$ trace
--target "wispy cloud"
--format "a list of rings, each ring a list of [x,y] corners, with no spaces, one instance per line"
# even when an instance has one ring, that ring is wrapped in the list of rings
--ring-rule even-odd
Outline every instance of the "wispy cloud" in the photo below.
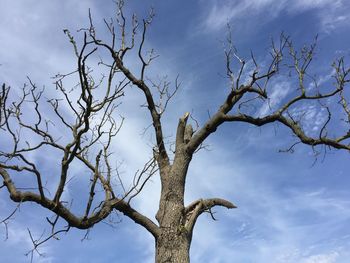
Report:
[[[19,222],[18,218],[22,218],[23,214],[16,216],[16,222],[12,220],[11,221],[8,227],[8,233],[9,239],[5,242],[2,243],[0,251],[2,252],[2,260],[8,262],[12,262],[11,258],[10,253],[5,253],[5,250],[9,251],[13,251],[14,257],[16,259],[19,255],[22,259],[22,262],[30,262],[31,253],[29,253],[27,257],[24,254],[31,251],[33,248],[33,244],[30,238],[27,228],[30,229],[34,239],[38,238],[42,235],[43,231],[40,225],[33,225],[32,218],[25,213],[26,218],[25,222]],[[51,243],[47,242],[47,243],[41,246],[37,250],[43,255],[41,256],[35,251],[33,251],[33,256],[34,262],[41,263],[47,263],[54,262],[53,252],[53,248]],[[2,228],[0,234],[3,234]]]
[[[303,190],[286,185],[281,185],[276,181],[280,178],[271,174],[280,174],[281,179],[286,176],[283,171],[276,170],[273,164],[264,164],[260,162],[254,162],[254,166],[249,167],[240,165],[245,158],[234,151],[227,152],[223,151],[199,154],[191,169],[188,187],[191,197],[187,196],[189,201],[197,197],[221,197],[226,198],[237,204],[239,208],[235,210],[215,209],[218,222],[212,222],[210,216],[203,215],[200,219],[194,233],[192,255],[195,262],[202,262],[210,256],[211,262],[231,262],[233,258],[238,262],[270,262],[287,263],[302,262],[306,263],[317,262],[333,263],[346,258],[347,252],[345,248],[350,241],[349,233],[344,232],[341,238],[337,233],[343,225],[338,222],[339,217],[345,222],[349,219],[349,202],[345,197],[337,196],[334,192],[315,186],[305,186]],[[205,173],[201,164],[206,163]],[[232,159],[235,163],[227,163]],[[273,180],[274,184],[266,183]],[[217,148],[218,144],[211,147]],[[205,196],[200,195],[206,192]]]
[[[327,111],[326,109],[321,107],[315,103],[313,104],[308,103],[303,103],[303,104],[297,107],[293,108],[290,112],[291,116],[296,120],[301,122],[303,126],[304,130],[307,134],[312,135],[316,132],[319,132],[320,128],[324,125],[328,117]]]
[[[349,16],[347,12],[343,12],[346,7],[346,1],[340,0],[335,1],[329,0],[308,1],[303,0],[291,1],[283,0],[279,1],[273,0],[257,0],[251,1],[246,0],[242,1],[211,1],[211,5],[206,14],[203,25],[206,30],[218,30],[224,27],[228,21],[235,25],[240,21],[244,21],[246,23],[250,23],[252,17],[259,20],[262,24],[270,21],[277,17],[281,12],[294,13],[300,13],[308,11],[314,11],[320,22],[320,26],[321,30],[326,32],[333,29],[338,25],[349,22]]]
[[[303,189],[296,189],[289,185],[302,169],[299,161],[284,166],[275,161],[276,155],[265,155],[263,161],[257,157],[256,149],[273,152],[279,146],[272,146],[277,140],[271,130],[263,134],[247,132],[237,136],[233,127],[229,137],[222,134],[222,128],[217,134],[224,143],[220,144],[210,138],[209,142],[214,151],[197,153],[189,170],[186,197],[186,204],[198,198],[221,197],[232,201],[240,207],[236,210],[214,209],[219,222],[214,222],[209,215],[202,215],[195,229],[192,253],[192,262],[214,262],[222,263],[235,261],[242,263],[255,262],[300,263],[346,263],[349,257],[350,235],[346,227],[349,221],[349,198],[327,191],[328,187],[311,185],[301,179],[297,182],[303,185]],[[32,78],[43,83],[52,75],[46,75],[47,71],[54,74],[63,69],[71,69],[70,45],[59,33],[57,38],[52,32],[59,32],[63,25],[85,25],[87,8],[99,1],[73,1],[63,4],[57,0],[52,5],[42,2],[29,1],[19,4],[9,0],[5,0],[4,4],[13,2],[17,7],[10,10],[10,15],[0,22],[4,41],[0,55],[3,65],[1,75],[8,83],[22,84],[23,76],[33,72]],[[330,30],[342,23],[348,23],[348,15],[344,12],[345,1],[316,0],[312,1],[295,0],[215,1],[203,1],[209,7],[203,27],[212,31],[223,28],[227,21],[239,22],[253,17],[255,25],[274,19],[283,12],[296,13],[314,10],[323,28]],[[126,104],[120,107],[121,112],[129,115],[112,149],[117,155],[113,161],[124,161],[124,166],[120,168],[127,182],[152,154],[153,139],[149,133],[142,137],[141,132],[151,123],[145,110],[135,110],[142,102],[139,96],[128,93]],[[154,245],[152,237],[132,223],[125,228],[125,224],[120,225],[114,235],[108,227],[103,233],[101,225],[94,228],[90,249],[82,253],[91,261],[96,248],[114,251],[117,257],[123,254],[125,260],[132,256],[131,248],[139,247],[141,262],[154,262]],[[19,251],[18,262],[23,262],[23,252],[31,244],[25,228],[37,224],[33,231],[40,236],[44,215],[38,215],[23,206],[23,210],[35,216],[35,220],[12,225],[10,241],[0,248],[2,254],[13,258],[13,251]],[[173,135],[177,118],[196,104],[200,102],[204,109],[212,102],[206,90],[202,89],[204,96],[199,99],[198,93],[190,98],[188,88],[190,80],[186,85],[182,101],[178,99],[164,121],[166,135]],[[141,195],[132,200],[135,207],[153,219],[158,205],[160,182],[156,176],[149,181]],[[282,80],[272,86],[270,102],[260,107],[259,114],[263,115],[277,108],[289,94],[290,84]],[[325,114],[314,106],[301,105],[294,114],[304,114],[310,131],[321,126]],[[59,254],[55,248],[60,247],[62,252],[80,246],[79,238],[71,238],[77,233],[72,231],[65,239],[43,250],[58,257],[60,262],[66,259],[64,253]],[[171,66],[162,64],[153,68],[153,75],[165,72],[173,79]],[[89,181],[85,174],[74,181],[79,188],[76,194],[82,196],[82,181]],[[51,155],[44,158],[33,156],[36,161],[51,163],[56,156]],[[50,16],[54,11],[63,13],[61,20],[53,20]],[[0,196],[1,211],[8,203],[1,197],[6,194],[4,190]],[[204,64],[213,59],[204,55],[197,63]],[[66,199],[74,199],[73,190],[66,192]],[[35,262],[58,262],[48,258],[42,258]],[[48,188],[54,190],[55,181],[50,178]],[[318,80],[320,84],[329,80],[327,76]],[[198,72],[188,70],[195,77],[200,76]],[[73,173],[79,172],[80,167],[74,167]],[[32,3],[41,3],[33,9]],[[228,143],[235,140],[235,147]],[[38,26],[36,31],[31,29],[34,25]],[[192,57],[186,62],[193,63]],[[251,69],[247,66],[247,76]],[[68,18],[77,19],[71,22]],[[15,31],[7,24],[15,27]],[[17,249],[23,245],[25,249]],[[285,140],[286,136],[278,139]]]
[[[338,257],[339,257],[339,253],[337,252],[331,252],[327,254],[323,254],[313,255],[302,260],[301,262],[304,263],[335,263]]]
[[[305,253],[297,249],[290,253],[286,253],[286,254],[281,256],[278,260],[278,262],[283,263],[292,263],[296,262],[305,263],[335,263],[338,261],[336,261],[340,255],[338,251],[332,251],[328,253],[322,253],[313,255],[309,255],[305,256]]]
[[[289,82],[285,81],[280,81],[276,80],[274,84],[271,83],[272,89],[272,91],[270,95],[269,94],[269,99],[263,104],[258,112],[257,116],[263,116],[277,109],[278,105],[279,107],[280,105],[283,100],[287,96],[291,89],[291,86]]]

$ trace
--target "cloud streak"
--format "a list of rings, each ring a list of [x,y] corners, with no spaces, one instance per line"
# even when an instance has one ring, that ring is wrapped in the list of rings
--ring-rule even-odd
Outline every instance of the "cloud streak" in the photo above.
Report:
[[[209,262],[228,263],[233,261],[241,263],[260,262],[295,263],[346,263],[349,257],[350,235],[348,230],[350,206],[348,194],[340,195],[336,188],[331,192],[330,179],[325,178],[347,170],[349,166],[340,167],[341,161],[321,163],[316,173],[306,169],[313,163],[302,156],[277,155],[276,151],[290,136],[282,131],[276,136],[272,129],[266,127],[265,132],[247,126],[233,125],[218,130],[216,135],[208,140],[213,151],[199,151],[190,167],[186,195],[186,204],[198,198],[223,197],[238,205],[236,210],[215,209],[217,221],[212,221],[210,216],[203,214],[195,228],[192,251],[192,262]],[[20,4],[15,1],[5,0],[2,10],[4,19],[1,25],[4,47],[0,52],[2,66],[1,79],[11,84],[21,86],[27,73],[40,83],[51,83],[50,76],[63,69],[69,71],[73,66],[70,47],[63,34],[51,34],[61,31],[65,26],[72,27],[86,24],[87,7],[92,7],[95,15],[104,12],[98,1],[71,1],[63,4],[59,1],[28,1]],[[257,27],[262,23],[276,19],[284,12],[291,15],[311,11],[316,13],[323,28],[330,30],[348,21],[348,15],[343,13],[345,2],[324,0],[308,1],[245,0],[241,1],[201,1],[209,6],[203,28],[210,32],[222,29],[228,20],[238,23],[248,18]],[[46,251],[49,257],[37,261],[57,263],[66,261],[69,253],[79,249],[85,263],[97,259],[96,250],[101,251],[103,258],[114,257],[124,262],[154,262],[154,245],[152,237],[133,223],[123,221],[114,232],[102,225],[94,227],[90,245],[80,243],[82,233],[77,231],[70,233],[59,242],[50,243]],[[146,110],[137,108],[144,102],[131,88],[126,103],[121,105],[119,113],[129,115],[113,147],[117,161],[123,161],[122,171],[126,181],[131,181],[134,174],[152,154],[152,142],[154,138],[148,133],[141,137],[142,130],[150,124]],[[185,88],[164,119],[165,132],[168,141],[172,141],[177,118],[196,104],[201,104],[203,113],[214,104],[206,81],[193,83],[195,79],[205,79],[202,73],[196,71],[197,67],[182,68],[174,63],[160,64],[152,69],[152,75],[167,73],[170,79],[174,79],[173,69],[181,68],[190,80],[184,84]],[[35,234],[39,233],[46,214],[32,213],[31,206],[23,207],[22,219],[26,219],[27,213],[32,214],[31,220],[21,220],[11,227],[11,240],[0,247],[0,252],[15,262],[23,262],[23,250],[19,250],[15,259],[11,255],[21,246],[28,246],[27,226],[34,227]],[[135,207],[153,219],[157,209],[160,185],[159,178],[155,175],[148,183],[142,193],[132,201]],[[289,94],[290,84],[282,79],[273,84],[270,103],[262,106],[258,114],[263,115],[278,107]],[[294,114],[309,113],[304,116],[309,124],[308,131],[320,126],[324,118],[323,112],[312,106],[302,106]],[[184,65],[210,65],[215,58],[207,52],[200,60],[194,62],[192,57],[184,58]],[[74,189],[81,196],[82,183],[88,177],[75,177],[76,188],[68,188],[65,199],[73,198]],[[50,164],[56,156],[52,155],[41,159],[33,155],[34,160]],[[4,207],[8,208],[10,200],[2,198],[6,193],[2,192],[0,202],[2,212]],[[55,181],[49,178],[48,188],[52,191]],[[329,75],[319,79],[319,84],[329,81]],[[199,83],[201,97],[192,89]],[[174,46],[169,55],[177,56],[177,50]],[[61,15],[58,20],[52,18],[58,11]],[[212,69],[212,76],[216,77],[217,69]],[[215,93],[223,92],[214,85]],[[75,167],[74,174],[80,172],[79,167]],[[345,176],[332,180],[345,180]],[[214,82],[219,83],[223,79],[217,78]],[[184,30],[182,23],[177,30]],[[164,32],[170,29],[164,24]],[[47,171],[52,171],[52,167],[45,167]],[[10,8],[9,15],[4,12]],[[39,25],[34,31],[33,25]],[[157,42],[153,45],[157,50]],[[192,49],[198,49],[199,44]]]
[[[266,23],[273,20],[283,12],[290,14],[296,14],[313,11],[317,17],[320,23],[320,27],[322,31],[327,32],[342,24],[349,24],[349,14],[343,11],[348,8],[347,7],[346,1],[340,0],[335,1],[329,0],[319,0],[315,1],[303,0],[290,1],[284,0],[279,1],[273,0],[256,0],[250,1],[246,0],[242,1],[213,1],[211,1],[211,5],[206,14],[203,24],[204,30],[214,31],[222,29],[228,22],[238,26],[240,21],[242,22],[253,23],[251,18],[254,17],[254,22],[257,18],[262,23]]]

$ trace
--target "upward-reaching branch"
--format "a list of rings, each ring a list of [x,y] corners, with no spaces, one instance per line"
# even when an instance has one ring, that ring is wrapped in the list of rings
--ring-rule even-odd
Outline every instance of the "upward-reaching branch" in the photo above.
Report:
[[[119,176],[114,173],[115,169],[110,161],[112,141],[119,131],[123,123],[123,116],[119,124],[115,118],[115,111],[120,103],[119,99],[124,95],[124,89],[131,83],[139,87],[144,93],[152,118],[156,133],[160,168],[168,164],[169,160],[165,149],[160,119],[160,115],[157,111],[150,89],[143,81],[138,79],[124,66],[123,58],[127,51],[133,48],[135,39],[136,29],[138,25],[135,17],[133,17],[133,30],[131,47],[127,45],[125,32],[122,32],[123,41],[119,55],[114,53],[115,35],[112,44],[109,48],[113,50],[112,60],[110,64],[102,60],[97,64],[108,72],[96,81],[90,66],[101,46],[97,41],[93,27],[83,31],[83,39],[81,48],[69,30],[64,31],[72,45],[77,61],[76,70],[66,74],[57,74],[54,79],[58,96],[47,101],[53,112],[47,113],[42,111],[43,98],[44,90],[38,90],[37,86],[29,79],[29,84],[24,86],[18,102],[10,101],[9,94],[10,88],[3,84],[0,93],[0,127],[6,140],[12,141],[11,148],[2,148],[0,152],[0,173],[4,182],[2,188],[6,188],[10,194],[11,199],[16,202],[34,202],[51,211],[68,223],[69,227],[87,229],[106,218],[115,210],[123,213],[139,224],[145,227],[152,235],[157,236],[158,228],[152,221],[131,207],[130,202],[143,188],[146,183],[157,170],[153,156],[140,172],[136,172],[131,189],[124,189],[120,194],[118,187],[115,182],[120,180]],[[73,173],[77,174],[91,183],[86,193],[84,215],[77,215],[67,204],[68,198],[64,195]],[[47,173],[33,161],[33,152],[40,156],[47,156],[46,150],[51,150],[55,158],[62,158],[56,186],[53,181],[49,186],[55,188],[52,196],[44,183],[51,176],[55,176],[58,171],[52,171],[52,175]],[[21,172],[33,175],[36,182],[32,191],[23,191],[16,187],[16,182],[13,175]],[[67,79],[76,76],[79,82],[71,88],[67,88]],[[125,19],[123,13],[119,13],[121,17],[120,23],[121,27],[125,27]],[[77,171],[76,167],[77,163],[84,168]],[[109,31],[114,34],[114,29],[110,24]],[[115,79],[118,74],[124,77]],[[27,139],[28,133],[31,138]],[[30,118],[25,117],[30,114]]]
[[[244,122],[259,126],[274,122],[278,122],[289,128],[302,142],[313,146],[318,145],[327,145],[339,149],[350,149],[350,145],[346,142],[350,135],[349,131],[337,137],[330,138],[325,132],[326,127],[329,122],[331,117],[329,108],[325,106],[328,113],[328,119],[320,130],[318,138],[307,135],[299,121],[295,121],[289,112],[298,103],[305,101],[318,101],[333,97],[338,94],[340,95],[340,103],[343,109],[347,119],[349,119],[349,108],[344,93],[345,86],[349,81],[350,68],[345,67],[343,58],[334,63],[336,85],[331,89],[322,93],[318,90],[318,85],[316,85],[317,90],[312,95],[306,86],[305,76],[308,76],[307,71],[313,59],[317,38],[309,48],[304,46],[298,54],[288,36],[281,35],[281,40],[278,49],[273,41],[271,54],[272,60],[265,73],[259,74],[259,70],[258,65],[253,55],[252,56],[255,68],[247,83],[240,84],[240,80],[243,73],[245,63],[237,54],[237,50],[233,47],[231,42],[229,42],[230,49],[225,51],[227,70],[227,75],[231,83],[231,90],[224,102],[217,111],[193,136],[187,145],[187,149],[189,153],[193,154],[209,135],[215,132],[220,125],[226,122]],[[252,113],[254,114],[241,112],[241,105],[251,102],[255,98],[243,100],[250,94],[255,94],[260,98],[267,103],[271,95],[271,91],[268,91],[268,82],[281,71],[281,66],[282,60],[290,68],[294,69],[298,79],[298,83],[295,92],[300,93],[294,97],[289,97],[289,100],[272,113],[265,116],[258,116],[258,112]],[[238,59],[241,65],[236,77],[231,68],[231,57]],[[288,49],[289,57],[284,55],[284,49]],[[291,59],[291,66],[288,65],[288,59]],[[261,81],[265,82],[263,86],[259,85]],[[236,112],[232,112],[236,107]]]
[[[131,41],[133,45],[126,47],[124,42],[119,50],[114,50],[114,44],[110,45],[97,38],[92,20],[90,15],[90,26],[89,30],[90,36],[95,44],[108,50],[115,63],[116,69],[123,73],[128,80],[142,91],[145,97],[148,109],[152,118],[152,123],[155,131],[157,151],[159,156],[158,161],[162,170],[163,166],[164,167],[169,165],[169,158],[166,150],[162,128],[161,119],[161,112],[157,112],[157,107],[152,93],[150,87],[146,84],[144,76],[146,68],[155,57],[152,50],[148,60],[145,59],[143,55],[143,48],[145,43],[146,31],[154,16],[153,12],[152,10],[148,19],[143,20],[143,29],[138,51],[138,56],[141,62],[141,71],[140,78],[137,78],[125,65],[123,60],[126,52],[132,49],[134,46],[136,30],[138,24],[133,26],[133,32]],[[126,26],[124,17],[122,17],[123,24],[121,24],[122,39],[125,43],[125,28]],[[124,6],[119,6],[120,10],[118,13],[123,16],[122,7]],[[111,38],[115,39],[115,31],[110,31],[113,37]]]
[[[89,27],[79,30],[83,35],[81,47],[68,29],[64,31],[72,45],[77,64],[71,73],[57,74],[54,79],[58,96],[43,102],[45,89],[39,89],[30,78],[17,99],[10,95],[10,88],[3,83],[0,92],[0,124],[1,140],[5,141],[0,150],[0,176],[4,179],[0,189],[7,189],[12,200],[18,203],[33,202],[54,213],[54,219],[47,219],[52,233],[41,241],[36,240],[29,231],[34,248],[61,232],[66,232],[72,227],[88,229],[105,219],[114,211],[122,213],[149,231],[156,239],[156,262],[188,262],[193,228],[197,219],[203,212],[208,212],[213,217],[212,207],[221,206],[229,209],[237,207],[229,201],[219,198],[200,199],[185,207],[185,185],[188,171],[193,155],[211,134],[215,132],[223,123],[242,122],[257,126],[279,123],[288,128],[303,143],[313,146],[324,145],[339,149],[350,150],[350,114],[346,86],[350,81],[350,68],[346,66],[343,57],[333,64],[335,84],[330,88],[321,89],[316,79],[309,74],[316,48],[316,42],[299,50],[294,47],[289,37],[282,35],[278,43],[272,41],[270,63],[262,63],[266,67],[261,67],[251,51],[250,61],[240,56],[229,34],[224,52],[226,60],[226,72],[229,90],[216,111],[206,122],[194,132],[190,122],[190,115],[187,111],[177,122],[174,158],[170,160],[167,152],[161,119],[168,103],[180,87],[177,77],[173,89],[165,77],[155,81],[148,76],[148,67],[157,56],[152,49],[147,52],[146,34],[154,16],[153,9],[140,25],[135,14],[129,22],[123,11],[124,1],[118,0],[116,18],[104,22],[112,38],[106,42],[98,38],[89,10]],[[151,117],[156,142],[151,156],[141,169],[137,170],[129,188],[124,184],[118,171],[118,165],[113,165],[111,157],[113,153],[113,140],[122,126],[125,118],[115,114],[125,89],[131,85],[135,86],[141,93]],[[159,207],[156,217],[159,226],[131,206],[133,198],[139,194],[153,175],[159,173],[161,184]],[[318,108],[326,112],[324,122],[318,125],[318,133],[307,132],[301,117],[294,113],[303,102],[316,102]],[[65,194],[74,175],[87,187],[78,191],[79,203],[83,211],[79,215],[70,205],[73,199]],[[276,88],[270,80],[280,81],[277,77],[285,73],[295,76],[294,91],[284,90],[285,96],[276,99]],[[346,127],[342,134],[333,135],[328,131],[335,116],[346,121]],[[33,187],[25,190],[18,187],[16,173],[28,174]],[[47,158],[49,152],[57,169],[38,165]],[[129,56],[133,52],[140,66],[137,70],[127,64]],[[97,59],[96,66],[105,73],[97,81],[91,63]],[[61,218],[68,224],[63,230],[54,230]],[[77,82],[72,88],[67,80],[73,76]],[[6,225],[16,210],[2,221]],[[43,111],[41,105],[46,103],[51,111]],[[341,110],[333,112],[334,104]],[[339,95],[338,104],[333,99]],[[137,35],[140,26],[141,34]]]

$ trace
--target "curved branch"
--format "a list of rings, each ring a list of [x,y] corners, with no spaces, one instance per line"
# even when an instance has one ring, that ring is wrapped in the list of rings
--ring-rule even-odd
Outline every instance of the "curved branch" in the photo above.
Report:
[[[157,145],[159,152],[159,156],[161,157],[160,166],[163,167],[169,165],[169,158],[165,146],[163,138],[163,134],[161,122],[161,115],[157,111],[155,103],[150,89],[142,79],[139,79],[130,72],[128,68],[125,67],[123,61],[118,55],[119,54],[108,45],[100,41],[93,37],[96,45],[105,47],[110,53],[116,64],[116,66],[125,76],[129,80],[143,92],[147,102],[147,105],[151,115],[156,137]]]
[[[203,127],[194,134],[192,138],[189,142],[187,146],[187,151],[192,155],[196,150],[204,141],[211,133],[215,132],[218,127],[225,121],[224,117],[236,104],[243,96],[246,93],[255,93],[261,96],[266,98],[266,93],[259,89],[257,89],[250,85],[243,85],[237,89],[232,89],[225,101],[219,108],[215,114],[206,122]]]
[[[257,118],[247,115],[243,114],[231,115],[224,115],[224,121],[228,121],[232,122],[236,121],[249,123],[257,126],[261,126],[270,123],[275,122],[279,122],[283,124],[289,128],[303,143],[313,146],[320,145],[325,145],[330,146],[337,149],[341,149],[350,150],[350,145],[342,143],[345,140],[350,138],[350,130],[345,135],[332,139],[326,137],[314,138],[309,136],[305,134],[300,125],[296,122],[284,116],[278,111],[273,114],[261,118],[257,117]]]
[[[232,203],[224,199],[218,198],[212,198],[210,199],[204,199],[206,200],[200,199],[196,201],[195,201],[185,208],[185,212],[184,212],[186,220],[185,225],[185,226],[188,230],[190,234],[192,231],[197,219],[202,213],[206,211],[210,211],[214,206],[220,206],[225,207],[228,209],[238,208]]]
[[[113,207],[127,216],[131,219],[136,223],[144,227],[156,238],[158,237],[159,233],[159,228],[152,220],[147,217],[143,215],[133,208],[126,202],[122,200],[114,200],[112,206]]]
[[[158,235],[158,226],[152,221],[134,209],[126,202],[117,198],[103,202],[99,210],[88,217],[77,217],[68,209],[60,203],[50,200],[32,192],[22,192],[16,189],[14,184],[6,170],[0,167],[0,174],[4,180],[4,184],[10,194],[10,197],[13,201],[18,203],[23,202],[34,202],[50,210],[67,221],[70,227],[75,227],[81,229],[88,229],[97,223],[103,220],[115,209],[121,212],[139,224],[143,226],[152,233],[155,237]]]

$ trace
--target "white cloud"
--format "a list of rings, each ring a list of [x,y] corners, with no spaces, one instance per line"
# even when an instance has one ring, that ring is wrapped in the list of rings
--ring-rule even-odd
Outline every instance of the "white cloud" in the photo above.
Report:
[[[337,252],[332,252],[328,254],[323,254],[313,255],[308,257],[304,259],[302,259],[301,263],[336,263],[337,258],[339,257],[339,253]]]
[[[226,24],[232,20],[236,20],[240,19],[245,16],[247,12],[251,12],[253,14],[258,13],[267,7],[271,5],[274,0],[262,0],[248,1],[233,1],[235,2],[226,1],[220,2],[216,1],[212,1],[212,6],[205,20],[204,24],[207,29],[212,30],[216,30],[220,29],[226,25]],[[274,8],[274,12],[278,12],[279,6],[278,2]]]
[[[27,229],[28,225],[28,220],[24,223],[16,222],[12,219],[8,227],[8,231],[9,239],[0,246],[7,250],[15,252],[17,257],[17,252],[22,256],[23,262],[30,262],[30,258],[31,254],[26,257],[24,254],[31,251],[33,244],[31,240]],[[37,250],[44,256],[40,256],[40,255],[34,251],[33,254],[33,262],[42,263],[47,263],[54,262],[53,252],[53,248],[51,242],[47,242],[40,246]],[[43,231],[39,225],[34,226],[32,225],[30,229],[34,239],[38,238],[42,235]],[[5,257],[8,253],[4,253],[5,250],[0,249]],[[17,218],[23,215],[18,216],[17,214]]]
[[[257,114],[259,116],[263,116],[277,109],[280,104],[283,100],[288,94],[290,90],[290,83],[286,81],[279,81],[278,79],[274,81],[276,82],[275,83],[271,83],[272,88],[270,92],[268,100],[262,105]]]
[[[348,24],[349,20],[349,14],[343,10],[346,6],[346,1],[340,0],[335,1],[329,0],[319,0],[315,1],[309,0],[299,0],[295,1],[279,0],[255,0],[251,1],[246,0],[242,1],[211,1],[212,4],[206,16],[203,24],[206,30],[218,30],[224,27],[230,20],[234,26],[238,26],[240,20],[250,22],[246,18],[254,16],[256,20],[258,16],[262,24],[272,20],[283,11],[290,13],[300,13],[311,10],[314,10],[320,22],[321,29],[326,32],[335,28],[336,25],[340,25],[341,23]]]
[[[305,251],[299,249],[295,249],[290,252],[280,256],[277,261],[277,262],[282,263],[292,263],[296,262],[305,263],[336,263],[338,258],[339,258],[340,254],[338,251],[331,251],[327,253],[321,253],[317,254],[307,255],[309,253],[305,253]]]
[[[321,23],[323,31],[327,33],[331,33],[331,31],[334,31],[337,27],[347,25],[349,25],[350,20],[350,16],[347,14],[338,14],[334,11],[332,10],[329,12],[325,12],[320,16],[322,16]]]
[[[293,9],[295,9],[296,12],[304,11],[304,10],[324,8],[327,7],[332,6],[332,8],[338,8],[342,6],[343,5],[343,1],[341,0],[295,0],[297,1],[293,1],[291,5]]]
[[[319,88],[321,88],[323,84],[327,83],[328,81],[332,79],[332,78],[335,74],[335,70],[333,69],[332,71],[327,74],[323,74],[318,77],[315,81],[310,82],[310,83],[307,88],[308,91],[313,92],[313,90],[315,87],[316,86]]]
[[[290,167],[285,167],[283,171],[279,169],[272,164],[257,162],[250,166],[241,164],[246,156],[239,155],[239,151],[231,148],[228,153],[223,148],[211,142],[213,149],[220,148],[220,152],[215,151],[198,153],[190,169],[188,185],[187,203],[199,197],[223,197],[238,205],[238,209],[228,210],[221,208],[214,209],[218,221],[212,221],[210,216],[202,215],[195,229],[193,241],[192,256],[194,262],[203,262],[209,255],[211,262],[231,262],[233,258],[238,262],[269,262],[288,263],[301,262],[305,263],[318,262],[339,262],[336,260],[346,258],[347,252],[343,249],[350,240],[345,232],[342,237],[332,238],[334,232],[338,232],[342,224],[337,220],[341,218],[345,221],[349,219],[349,201],[345,198],[334,196],[328,189],[309,186],[304,189],[294,188],[277,182],[289,174]]]
[[[281,262],[298,262],[309,263],[313,262],[330,263],[344,257],[344,252],[330,243],[324,248],[317,248],[317,241],[328,238],[327,234],[337,228],[337,218],[348,218],[350,205],[346,200],[335,197],[329,198],[324,188],[313,188],[307,191],[294,191],[292,197],[281,194],[281,188],[285,190],[287,186],[279,184],[280,177],[275,175],[287,176],[288,172],[281,168],[271,159],[272,166],[257,160],[252,152],[247,156],[242,156],[242,148],[228,149],[214,142],[212,146],[216,150],[207,154],[199,153],[190,167],[186,197],[187,204],[197,198],[218,196],[231,200],[239,206],[238,210],[215,209],[219,222],[212,222],[210,216],[203,215],[195,229],[192,255],[194,262],[206,262],[209,255],[210,262],[232,262],[233,258],[236,262],[274,262],[278,256]],[[152,144],[148,136],[141,138],[140,133],[149,124],[142,109],[138,111],[130,110],[141,104],[138,98],[128,95],[128,106],[123,107],[130,115],[117,139],[117,143],[113,145],[119,159],[125,162],[125,173],[130,176],[150,157]],[[52,55],[58,55],[60,60],[46,60],[45,53],[50,53],[50,45],[28,45],[34,38],[29,31],[23,35],[14,35],[7,29],[6,34],[13,39],[7,43],[7,58],[18,59],[30,49],[36,59],[35,64],[43,70],[48,64],[51,72],[69,65],[61,61],[65,56],[57,50]],[[142,194],[135,199],[135,206],[153,219],[156,210],[159,193],[159,180],[154,178],[148,184]],[[236,4],[237,11],[233,11],[233,4],[229,4],[227,10],[218,5],[209,18],[216,29],[225,24],[227,18],[234,19],[242,17],[249,7],[247,0]],[[290,86],[287,82],[281,82],[272,89],[270,105],[264,105],[260,110],[264,115],[272,108],[276,108],[288,94]],[[154,246],[152,238],[142,236],[137,237],[149,255],[147,262],[153,262]],[[298,9],[323,8],[327,7],[330,1],[305,1],[304,6],[299,6]],[[253,12],[257,13],[275,4],[272,0],[254,1]],[[310,111],[307,118],[316,120],[314,125],[319,125],[321,118],[314,107],[304,109]],[[32,65],[28,57],[23,57],[24,67],[14,75],[7,75],[7,80],[16,81],[16,76],[22,75],[25,65]],[[26,24],[19,19],[25,18],[23,13],[18,13],[17,26],[23,29]],[[302,217],[308,213],[313,213],[316,219],[310,222],[305,222]],[[191,105],[186,101],[175,105],[177,111],[188,111],[179,105]],[[280,1],[280,5],[273,8],[272,12],[278,13],[286,1]],[[23,51],[19,57],[11,57],[18,49]],[[28,14],[33,21],[39,18],[36,14]],[[67,8],[71,15],[78,9]],[[83,6],[80,10],[85,18],[85,10]],[[15,47],[10,47],[12,43],[20,43]],[[164,124],[170,128],[174,122]],[[271,139],[265,142],[271,147]],[[18,251],[18,245],[10,248]],[[302,0],[293,5],[302,5]],[[242,141],[248,141],[248,139],[241,136]],[[29,38],[25,42],[18,39]],[[316,221],[321,216],[323,222]],[[18,233],[18,237],[22,239],[22,233]],[[129,237],[135,232],[130,231]],[[17,233],[17,226],[13,232]],[[46,20],[50,20],[47,14]],[[177,118],[170,116],[172,120]]]
[[[299,106],[294,108],[290,111],[291,117],[292,115],[295,120],[300,120],[302,124],[304,130],[307,134],[311,135],[316,132],[319,132],[320,128],[323,126],[327,119],[328,113],[327,115],[327,111],[325,108],[321,108],[319,105],[315,104],[308,103],[304,103]]]

